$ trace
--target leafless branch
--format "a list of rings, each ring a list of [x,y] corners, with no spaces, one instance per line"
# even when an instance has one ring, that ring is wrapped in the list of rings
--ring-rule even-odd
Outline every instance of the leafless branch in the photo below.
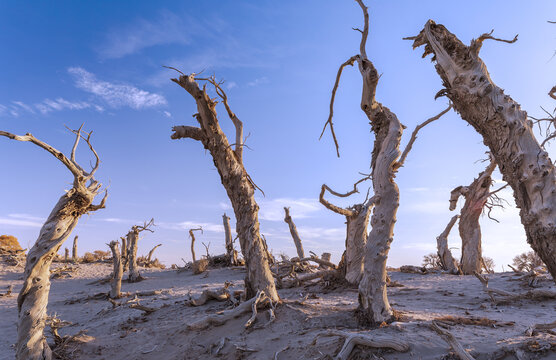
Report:
[[[482,46],[484,40],[491,40],[508,43],[515,43],[518,39],[518,34],[516,34],[514,38],[511,40],[502,39],[493,37],[492,34],[495,30],[493,28],[489,33],[485,33],[479,36],[479,38],[472,40],[471,44],[470,49],[473,53],[478,54]]]

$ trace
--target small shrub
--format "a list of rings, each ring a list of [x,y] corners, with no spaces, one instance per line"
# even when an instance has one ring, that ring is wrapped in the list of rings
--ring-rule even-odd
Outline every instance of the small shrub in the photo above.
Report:
[[[487,257],[483,257],[483,264],[486,271],[486,272],[491,274],[495,272],[494,271],[495,264],[492,258]]]
[[[16,237],[9,235],[1,235],[0,238],[0,249],[9,251],[13,251],[22,250],[22,248],[19,243]]]
[[[536,268],[540,266],[545,266],[541,258],[533,251],[529,251],[529,252],[521,254],[515,257],[514,257],[512,265],[516,270],[521,271],[531,271]]]
[[[209,261],[205,258],[198,260],[192,264],[194,274],[200,274],[206,271],[208,266]]]
[[[101,261],[110,256],[110,254],[108,251],[96,250],[93,253],[96,259]]]
[[[422,266],[429,269],[440,269],[442,268],[442,264],[439,256],[435,253],[431,253],[429,254],[424,256],[423,259]]]
[[[95,255],[89,252],[87,252],[83,255],[82,260],[82,262],[85,263],[91,263],[96,261],[97,259]]]

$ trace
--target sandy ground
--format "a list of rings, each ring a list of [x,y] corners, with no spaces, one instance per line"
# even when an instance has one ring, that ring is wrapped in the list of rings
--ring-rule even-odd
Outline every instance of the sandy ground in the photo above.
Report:
[[[343,345],[343,339],[337,336],[317,336],[332,328],[378,336],[390,336],[409,342],[410,350],[404,353],[360,347],[354,350],[350,359],[455,359],[447,343],[427,325],[430,320],[447,315],[469,317],[483,317],[504,322],[515,322],[509,326],[452,325],[449,330],[476,359],[556,359],[556,336],[544,332],[532,337],[525,335],[526,328],[534,323],[548,323],[556,320],[556,300],[520,300],[508,305],[493,305],[478,280],[472,276],[461,277],[441,274],[420,275],[391,272],[389,277],[405,286],[388,288],[389,298],[393,307],[401,313],[401,320],[389,326],[371,330],[358,328],[354,315],[357,302],[357,289],[337,288],[329,291],[318,285],[280,290],[281,299],[293,301],[311,295],[304,303],[277,306],[275,321],[265,327],[270,315],[265,311],[261,311],[254,326],[245,330],[244,325],[250,314],[246,314],[220,326],[201,331],[188,331],[186,325],[207,315],[226,309],[229,304],[212,301],[198,308],[185,305],[190,293],[193,297],[206,289],[220,289],[226,280],[232,282],[232,289],[241,289],[245,272],[241,269],[213,269],[203,275],[193,275],[190,271],[179,273],[173,270],[144,269],[140,272],[147,280],[132,284],[122,283],[122,291],[169,290],[166,294],[142,297],[139,304],[159,309],[147,315],[126,305],[114,308],[107,300],[83,300],[89,296],[108,291],[109,284],[89,284],[111,273],[111,266],[107,264],[80,264],[70,278],[53,279],[47,312],[73,324],[60,329],[60,335],[73,335],[84,329],[89,337],[85,343],[71,344],[67,349],[70,359],[273,359],[281,349],[277,359],[332,359]],[[0,265],[0,292],[11,284],[15,285],[13,296],[0,298],[0,359],[13,359],[16,336],[17,309],[16,298],[22,283],[21,269]],[[490,286],[514,292],[524,292],[531,289],[511,273],[489,274]],[[553,282],[548,279],[540,282],[541,288],[556,290]],[[213,354],[224,337],[224,346],[218,355]],[[552,345],[552,350],[532,351]],[[516,357],[514,349],[522,349]]]

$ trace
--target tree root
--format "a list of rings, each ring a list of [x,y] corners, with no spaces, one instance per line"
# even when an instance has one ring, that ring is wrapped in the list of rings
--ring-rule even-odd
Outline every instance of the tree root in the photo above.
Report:
[[[524,299],[539,300],[552,299],[556,299],[556,291],[539,289],[535,289],[528,291],[524,293],[518,294],[499,289],[493,288],[488,288],[488,278],[479,274],[475,272],[474,274],[481,282],[485,291],[489,296],[494,303],[499,304],[504,304],[513,302],[516,300]]]
[[[450,326],[457,325],[470,325],[491,327],[514,326],[516,322],[504,322],[493,320],[483,317],[470,317],[452,316],[448,315],[440,317],[433,319],[437,323],[442,323]]]
[[[225,310],[209,316],[187,325],[187,330],[202,330],[212,326],[219,326],[224,324],[231,319],[236,318],[246,313],[251,309],[256,315],[256,305],[258,304],[267,297],[263,291],[258,291],[256,296],[247,301],[242,303],[235,308],[230,310]],[[244,326],[247,327],[251,325],[255,321],[250,319],[255,317],[253,315]]]
[[[430,325],[430,328],[439,334],[450,346],[456,355],[462,360],[475,360],[463,347],[459,341],[454,337],[452,333],[446,330],[440,328],[436,322],[432,321]]]
[[[198,298],[189,300],[186,304],[192,306],[200,306],[206,303],[211,300],[223,301],[230,300],[235,303],[232,299],[232,295],[228,289],[231,284],[230,282],[225,282],[224,287],[221,289],[216,291],[212,290],[204,290]]]
[[[525,334],[528,336],[534,336],[537,332],[542,331],[546,331],[552,334],[552,335],[556,335],[556,332],[552,331],[553,328],[556,328],[556,321],[554,321],[554,322],[546,324],[541,324],[543,323],[537,324],[533,324],[526,329]]]
[[[409,350],[409,345],[405,341],[382,335],[371,336],[371,334],[352,333],[338,330],[328,330],[328,331],[318,334],[313,343],[315,343],[319,336],[337,336],[344,337],[345,341],[343,347],[334,359],[337,360],[347,360],[356,345],[359,345],[376,348],[389,348],[401,352],[405,352]]]

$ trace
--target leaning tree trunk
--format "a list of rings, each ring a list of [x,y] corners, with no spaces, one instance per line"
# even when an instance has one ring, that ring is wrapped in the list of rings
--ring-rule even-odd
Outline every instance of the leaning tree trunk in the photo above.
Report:
[[[356,183],[353,190],[345,194],[337,193],[324,184],[322,185],[319,200],[326,208],[332,211],[345,216],[346,220],[346,238],[345,245],[346,249],[342,257],[341,266],[338,271],[345,272],[344,277],[351,285],[358,285],[363,275],[365,246],[366,246],[368,234],[367,231],[370,213],[374,204],[374,197],[366,201],[362,204],[357,204],[347,208],[341,208],[331,203],[324,198],[325,191],[327,190],[332,194],[339,197],[347,197],[357,192]]]
[[[297,229],[294,222],[290,215],[288,207],[284,207],[285,215],[284,221],[288,224],[291,236],[292,236],[294,243],[296,247],[297,254],[299,259],[301,259],[305,258],[305,256],[303,248],[301,239],[297,231]]]
[[[74,131],[76,138],[70,158],[47,144],[37,139],[30,134],[18,136],[0,130],[0,136],[5,136],[11,139],[21,141],[29,141],[51,153],[67,167],[74,176],[73,187],[60,198],[45,222],[40,231],[38,239],[27,255],[22,288],[19,293],[17,301],[18,309],[18,333],[16,351],[16,359],[25,360],[52,359],[52,354],[43,333],[45,325],[50,283],[50,266],[56,254],[77,224],[81,215],[104,208],[107,194],[98,205],[92,205],[93,200],[98,193],[101,186],[93,177],[100,163],[98,156],[90,143],[90,134],[84,138],[98,161],[89,173],[85,172],[75,161],[75,152],[79,141],[83,136],[81,129]]]
[[[465,203],[460,212],[459,229],[462,242],[462,254],[460,264],[460,268],[464,275],[472,275],[475,273],[481,273],[482,267],[482,256],[481,231],[479,221],[481,215],[484,207],[490,195],[490,189],[492,182],[491,175],[497,164],[492,161],[484,171],[468,186],[460,186],[451,191],[450,210],[455,210],[460,194],[465,197]]]
[[[261,237],[258,216],[259,207],[254,198],[255,185],[245,169],[242,158],[242,151],[243,143],[241,122],[231,110],[228,105],[226,95],[217,82],[212,78],[208,80],[215,88],[236,128],[236,134],[235,149],[233,150],[226,136],[219,125],[215,107],[217,103],[212,100],[206,92],[204,87],[200,89],[195,78],[195,74],[183,75],[176,79],[171,79],[185,89],[196,100],[198,113],[194,116],[201,127],[187,126],[177,126],[173,128],[172,139],[190,138],[202,142],[203,146],[211,153],[214,164],[220,175],[222,183],[232,204],[237,222],[236,227],[242,253],[246,263],[247,274],[245,281],[245,286],[247,298],[255,296],[258,291],[262,291],[273,301],[279,301],[278,296]]]
[[[119,298],[121,295],[121,282],[123,274],[123,269],[122,260],[119,248],[119,241],[113,241],[108,245],[111,249],[113,257],[113,276],[111,280],[111,289],[109,294],[110,298],[115,299]]]
[[[232,236],[230,222],[230,218],[224,212],[223,216],[223,224],[225,231],[225,244],[226,254],[228,265],[234,266],[238,264],[237,255],[237,251],[234,249]]]
[[[484,143],[488,146],[497,163],[505,181],[512,187],[516,204],[520,209],[520,216],[526,232],[528,242],[545,263],[552,276],[556,280],[556,176],[553,164],[547,153],[538,143],[526,114],[517,103],[492,81],[485,65],[479,56],[479,51],[484,40],[489,39],[499,40],[487,33],[472,41],[470,46],[465,45],[444,27],[429,20],[419,35],[414,38],[413,48],[425,45],[425,55],[432,53],[436,62],[436,69],[443,81],[445,89],[443,93],[451,99],[462,118],[470,124],[482,135]]]
[[[138,242],[139,236],[139,232],[132,230],[127,233],[127,241],[129,245],[129,249],[127,255],[129,271],[128,280],[130,282],[139,282],[143,279],[139,272],[137,262]]]
[[[452,274],[456,275],[461,273],[457,262],[454,258],[448,246],[448,236],[451,230],[459,217],[459,215],[454,215],[451,219],[444,230],[437,238],[437,251],[443,270],[447,271]]]
[[[73,263],[77,263],[78,261],[77,248],[78,240],[78,236],[77,234],[74,238],[73,242],[72,253],[72,261]]]
[[[163,245],[161,244],[159,244],[155,246],[149,251],[146,261],[147,264],[150,264],[152,260],[151,260],[155,250],[159,247]]]

